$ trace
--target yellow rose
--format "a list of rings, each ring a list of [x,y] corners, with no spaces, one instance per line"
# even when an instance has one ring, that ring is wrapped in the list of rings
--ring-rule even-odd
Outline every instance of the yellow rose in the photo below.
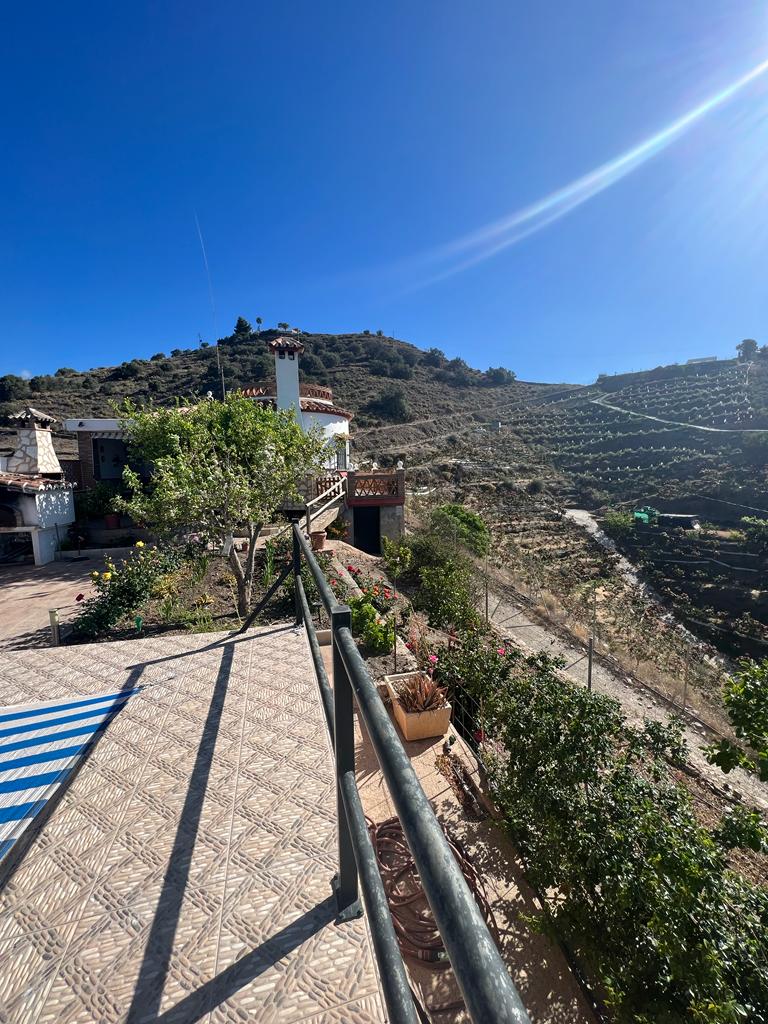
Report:
[[[99,574],[98,570],[94,570],[91,574],[92,578],[96,579],[98,578],[100,574]]]
[[[112,576],[112,572],[104,572],[102,575],[102,579],[106,581],[110,580]]]
[[[136,542],[135,547],[139,548],[143,548],[145,545],[144,541],[139,540],[137,541]]]

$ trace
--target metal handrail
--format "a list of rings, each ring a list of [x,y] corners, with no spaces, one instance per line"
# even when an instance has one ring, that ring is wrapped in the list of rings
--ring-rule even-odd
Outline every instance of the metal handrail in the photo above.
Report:
[[[393,1024],[415,1024],[417,1019],[373,847],[355,781],[353,704],[355,700],[377,757],[430,906],[472,1021],[476,1024],[530,1024],[529,1017],[427,797],[417,777],[352,635],[350,609],[338,602],[297,523],[293,523],[293,565],[296,583],[296,621],[305,623],[335,757],[339,843],[339,869],[334,882],[340,921],[360,914],[359,886],[368,914],[385,1002]],[[306,563],[331,622],[333,662],[333,693],[322,659],[301,578],[302,559]]]

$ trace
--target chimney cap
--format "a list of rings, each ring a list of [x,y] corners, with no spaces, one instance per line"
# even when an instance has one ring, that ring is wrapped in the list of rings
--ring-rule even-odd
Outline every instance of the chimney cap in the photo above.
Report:
[[[292,337],[280,336],[268,342],[268,348],[274,353],[295,353],[300,354],[304,352],[304,344],[296,337]]]
[[[58,422],[56,418],[37,410],[30,406],[27,406],[17,412],[9,415],[5,419],[13,425],[23,425],[33,423],[46,427]]]

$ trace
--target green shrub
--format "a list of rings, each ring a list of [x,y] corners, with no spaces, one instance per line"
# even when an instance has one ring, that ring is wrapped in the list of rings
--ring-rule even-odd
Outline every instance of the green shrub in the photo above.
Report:
[[[603,524],[603,528],[608,535],[614,538],[619,539],[628,536],[633,532],[634,526],[634,520],[631,513],[614,510],[606,513]]]
[[[350,598],[348,602],[352,615],[352,633],[358,637],[365,648],[372,654],[377,655],[391,652],[395,641],[395,632],[394,621],[390,619],[379,621],[379,615],[368,594]]]
[[[104,572],[94,571],[91,576],[96,595],[85,601],[72,626],[77,636],[91,638],[103,635],[122,618],[137,611],[150,596],[161,578],[177,569],[181,563],[181,557],[173,552],[162,552],[155,548],[147,549],[142,542],[137,542],[136,550],[117,565],[108,561]]]
[[[440,628],[455,627],[461,630],[472,628],[479,621],[475,606],[475,595],[470,571],[463,565],[455,563],[447,563],[432,567],[423,565],[419,570],[419,589],[413,602],[416,609],[427,613],[431,625]]]
[[[485,728],[494,740],[484,748],[494,797],[528,863],[529,878],[541,892],[557,895],[547,901],[550,926],[575,949],[598,978],[617,1021],[636,1024],[731,1024],[768,1021],[768,893],[730,871],[725,841],[756,840],[749,823],[728,821],[714,835],[699,824],[687,793],[673,782],[664,759],[681,755],[679,727],[650,724],[640,731],[627,726],[617,702],[566,682],[555,673],[554,664],[541,656],[527,659],[524,671],[513,671],[485,698]]]
[[[490,531],[481,516],[459,504],[448,503],[440,506],[433,511],[431,518],[431,527],[434,532],[451,536],[458,542],[475,554],[481,556],[487,554],[490,548]]]

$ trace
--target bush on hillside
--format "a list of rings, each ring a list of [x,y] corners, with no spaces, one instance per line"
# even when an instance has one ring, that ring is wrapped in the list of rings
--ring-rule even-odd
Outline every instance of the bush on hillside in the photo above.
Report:
[[[30,391],[30,385],[28,381],[14,374],[8,374],[0,377],[0,401],[12,401],[27,397]]]
[[[392,387],[382,392],[376,399],[371,401],[364,407],[364,411],[387,420],[398,422],[408,422],[412,417],[404,392],[398,387]]]
[[[488,553],[490,546],[490,532],[486,524],[480,515],[459,504],[444,504],[435,509],[431,517],[431,527],[434,532],[451,538],[468,549],[473,553],[481,556]]]

